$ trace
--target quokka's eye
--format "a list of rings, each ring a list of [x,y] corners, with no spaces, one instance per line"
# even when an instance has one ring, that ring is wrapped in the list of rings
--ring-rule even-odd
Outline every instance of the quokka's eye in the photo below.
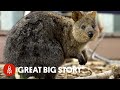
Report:
[[[93,25],[92,24],[92,28],[95,28],[97,26]]]
[[[84,25],[82,25],[81,28],[84,29],[87,27]]]

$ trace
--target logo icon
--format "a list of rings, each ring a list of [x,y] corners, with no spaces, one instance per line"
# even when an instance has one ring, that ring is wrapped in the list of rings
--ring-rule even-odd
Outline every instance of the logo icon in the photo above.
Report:
[[[11,76],[15,74],[15,66],[12,64],[6,64],[3,69],[4,74],[7,76]]]

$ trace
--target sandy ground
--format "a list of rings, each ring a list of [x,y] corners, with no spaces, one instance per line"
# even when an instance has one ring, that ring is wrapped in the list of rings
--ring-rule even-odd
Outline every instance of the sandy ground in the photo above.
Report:
[[[62,67],[74,67],[72,66],[81,68],[80,71],[80,72],[69,73],[67,72],[63,73],[59,73],[57,74],[56,79],[73,79],[79,77],[85,77],[90,76],[94,74],[104,73],[102,72],[104,72],[112,69],[113,65],[108,65],[103,62],[99,61],[88,61],[86,65],[84,66],[79,65],[78,61],[76,60],[74,60],[74,61],[63,64]],[[5,78],[5,73],[4,75],[3,70],[4,64],[0,64],[0,78],[1,80],[4,76]]]

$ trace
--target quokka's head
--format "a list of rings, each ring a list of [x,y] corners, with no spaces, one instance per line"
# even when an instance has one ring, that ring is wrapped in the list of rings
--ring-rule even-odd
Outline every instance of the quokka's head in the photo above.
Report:
[[[87,12],[77,11],[73,11],[72,14],[72,18],[74,21],[73,29],[72,33],[75,40],[81,43],[86,43],[97,38],[99,34],[99,31],[96,18],[97,14],[97,12],[95,11]]]

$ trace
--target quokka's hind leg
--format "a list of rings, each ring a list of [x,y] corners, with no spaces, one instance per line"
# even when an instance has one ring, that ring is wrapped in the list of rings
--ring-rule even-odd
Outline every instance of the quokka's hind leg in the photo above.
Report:
[[[45,51],[46,53],[45,55],[44,51],[40,53],[44,54],[42,55],[43,57],[43,64],[42,62],[43,65],[41,66],[44,66],[48,68],[48,67],[52,70],[50,72],[46,73],[45,74],[45,79],[55,79],[58,69],[58,67],[62,65],[64,62],[64,54],[62,48],[58,42],[57,41],[51,42],[50,43],[46,45],[48,45],[46,48],[47,51]]]

